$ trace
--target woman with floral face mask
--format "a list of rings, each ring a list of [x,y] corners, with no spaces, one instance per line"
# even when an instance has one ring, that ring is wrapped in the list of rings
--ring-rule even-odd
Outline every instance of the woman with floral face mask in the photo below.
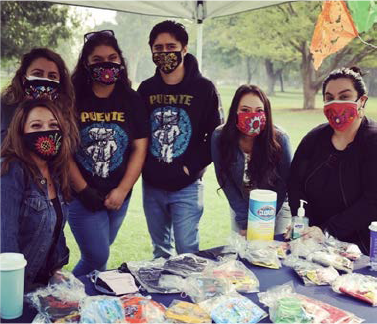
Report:
[[[45,284],[54,273],[64,265],[68,263],[69,251],[66,245],[63,229],[68,212],[67,201],[70,197],[68,166],[71,148],[68,138],[69,126],[60,109],[55,106],[51,101],[38,99],[23,102],[16,110],[1,148],[1,252],[14,252],[23,253],[27,262],[25,276],[25,282],[26,290],[30,290],[37,284]]]
[[[286,183],[288,176],[291,158],[289,138],[282,130],[273,125],[270,103],[264,92],[255,85],[243,85],[238,88],[232,101],[227,122],[215,130],[212,136],[212,156],[218,181],[226,196],[230,205],[233,229],[242,235],[246,235],[248,214],[249,192],[254,189],[269,189],[277,192],[277,212],[280,210],[286,197]]]
[[[81,142],[75,157],[78,168],[72,170],[71,175],[74,180],[75,198],[70,205],[69,223],[81,252],[81,259],[72,272],[77,276],[83,275],[95,270],[104,270],[109,256],[110,245],[113,243],[127,211],[133,185],[139,177],[146,154],[148,130],[148,120],[143,102],[139,96],[131,87],[128,79],[126,64],[113,32],[109,30],[88,33],[84,37],[84,45],[72,78],[76,96],[76,104]]]
[[[320,125],[308,133],[301,142],[296,152],[292,163],[289,184],[289,200],[292,214],[296,216],[300,198],[307,201],[306,212],[311,227],[307,232],[319,234],[325,231],[343,241],[356,243],[365,254],[369,252],[369,232],[368,227],[371,221],[377,221],[377,123],[365,116],[365,106],[368,98],[366,87],[359,69],[355,68],[342,68],[331,72],[324,82],[322,90],[324,102],[324,113],[329,123]]]
[[[63,60],[60,55],[46,48],[34,48],[22,57],[21,64],[12,80],[10,84],[1,94],[1,139],[5,137],[16,108],[23,101],[27,99],[48,99],[53,101],[63,113],[66,120],[68,120],[70,127],[68,140],[72,141],[71,145],[72,149],[77,145],[78,137],[78,133],[73,105],[74,101],[74,94],[68,70]]]

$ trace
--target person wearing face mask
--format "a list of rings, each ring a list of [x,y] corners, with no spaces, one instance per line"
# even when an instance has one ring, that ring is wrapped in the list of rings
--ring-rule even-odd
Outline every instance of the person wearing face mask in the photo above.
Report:
[[[245,84],[238,88],[233,98],[226,123],[215,130],[212,136],[212,154],[218,183],[225,194],[230,206],[232,229],[242,235],[246,235],[248,215],[249,194],[252,189],[267,189],[277,192],[277,206],[276,211],[278,219],[284,215],[282,207],[286,197],[286,187],[291,159],[291,149],[288,135],[273,124],[270,103],[264,92],[258,86]]]
[[[22,57],[21,64],[10,83],[1,94],[1,139],[5,138],[10,123],[17,107],[21,102],[27,99],[48,99],[54,101],[69,122],[70,128],[68,140],[72,142],[70,146],[74,149],[78,142],[78,132],[73,104],[74,102],[74,94],[68,70],[63,60],[60,55],[46,48],[34,48]]]
[[[199,248],[198,225],[203,212],[203,183],[202,178],[206,166],[211,163],[210,144],[210,138],[213,131],[220,123],[219,100],[216,90],[212,82],[204,78],[201,74],[195,57],[187,52],[188,35],[183,25],[173,21],[167,20],[154,26],[149,37],[149,43],[152,54],[152,59],[157,67],[154,76],[142,82],[138,90],[145,102],[148,110],[150,121],[150,143],[145,165],[143,169],[143,204],[149,230],[154,248],[154,257],[169,257],[173,254],[172,235],[174,233],[175,248],[178,253],[198,252]]]
[[[84,45],[72,77],[76,98],[76,104],[81,143],[75,157],[77,165],[76,170],[71,169],[74,181],[75,199],[70,203],[68,220],[74,236],[80,248],[81,258],[72,272],[77,276],[83,275],[95,270],[105,270],[109,254],[110,246],[114,241],[125,216],[131,196],[132,187],[140,175],[146,154],[148,139],[148,121],[144,103],[136,91],[132,90],[128,77],[126,64],[112,29],[89,33],[84,36]]]
[[[323,83],[322,91],[324,102],[324,113],[329,123],[320,125],[308,133],[302,140],[295,153],[292,163],[288,188],[289,199],[292,215],[296,215],[300,199],[307,200],[306,214],[309,218],[310,227],[308,231],[309,236],[327,232],[340,240],[355,243],[359,246],[363,253],[369,254],[369,232],[368,227],[372,221],[377,221],[377,123],[364,115],[367,99],[367,90],[359,69],[354,67],[337,69],[330,73]]]
[[[1,148],[1,252],[12,252],[23,253],[27,263],[25,273],[25,287],[27,292],[40,284],[45,285],[54,273],[68,263],[69,253],[66,243],[63,230],[68,213],[67,202],[70,198],[70,186],[68,170],[68,164],[71,150],[68,138],[69,126],[67,121],[59,108],[49,100],[38,99],[25,101],[16,109]]]

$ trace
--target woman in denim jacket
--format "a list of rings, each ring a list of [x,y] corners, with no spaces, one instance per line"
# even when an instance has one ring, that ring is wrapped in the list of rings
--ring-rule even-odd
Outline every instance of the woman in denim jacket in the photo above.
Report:
[[[274,125],[272,121],[270,102],[264,92],[255,85],[243,85],[238,88],[232,101],[227,122],[215,130],[212,136],[212,156],[218,181],[226,196],[230,205],[232,218],[232,228],[242,235],[246,234],[248,214],[249,192],[254,189],[269,189],[277,192],[277,213],[281,208],[286,197],[286,187],[291,159],[291,149],[288,135]]]
[[[68,162],[70,149],[67,131],[68,127],[61,111],[51,101],[43,100],[30,100],[22,103],[17,109],[10,125],[7,136],[2,144],[1,153],[1,252],[16,252],[23,253],[27,262],[25,274],[25,288],[27,292],[39,284],[46,284],[55,271],[68,263],[69,251],[66,245],[63,229],[66,221],[67,211],[66,201],[69,197]]]

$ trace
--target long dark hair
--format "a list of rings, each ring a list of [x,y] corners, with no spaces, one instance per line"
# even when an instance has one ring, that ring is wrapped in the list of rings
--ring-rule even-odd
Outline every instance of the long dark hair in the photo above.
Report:
[[[59,96],[54,102],[62,111],[65,116],[69,121],[70,125],[69,137],[72,143],[71,146],[73,150],[78,143],[79,136],[76,121],[76,115],[74,107],[74,92],[69,72],[61,56],[48,48],[33,48],[30,52],[23,55],[20,66],[18,69],[9,86],[5,88],[1,95],[1,100],[3,104],[10,105],[18,105],[25,100],[24,79],[27,70],[34,60],[41,58],[44,58],[55,63],[58,69],[60,77],[60,81]]]
[[[230,178],[231,168],[231,163],[236,159],[235,148],[239,146],[239,139],[241,135],[240,131],[236,128],[237,118],[237,111],[241,98],[245,95],[250,93],[259,97],[263,104],[266,117],[266,127],[254,140],[252,151],[252,157],[248,165],[247,174],[251,180],[252,184],[260,188],[269,185],[273,185],[278,177],[276,168],[281,156],[281,146],[277,140],[278,134],[272,122],[271,107],[270,102],[265,93],[258,86],[245,84],[240,86],[237,90],[232,101],[227,121],[223,127],[220,137],[219,145],[220,155],[220,187],[223,188],[227,178]]]
[[[24,128],[27,118],[32,109],[39,107],[44,107],[51,111],[58,123],[62,136],[62,145],[59,153],[53,161],[49,165],[50,169],[54,175],[58,177],[64,198],[67,200],[70,198],[70,192],[69,169],[68,162],[70,158],[72,149],[69,137],[70,126],[68,121],[64,116],[61,111],[52,101],[44,99],[38,99],[34,100],[27,100],[21,103],[17,108],[11,122],[6,136],[1,147],[1,158],[3,158],[1,169],[1,175],[7,173],[11,162],[16,160],[20,161],[37,184],[40,185],[39,179],[40,173],[38,169],[30,155],[30,151],[26,146],[23,140]]]
[[[118,54],[121,60],[121,65],[125,68],[121,70],[120,79],[116,82],[121,82],[124,86],[127,89],[131,87],[131,83],[128,78],[128,74],[126,62],[124,58],[121,50],[115,37],[99,32],[92,36],[85,42],[81,52],[76,66],[72,75],[72,81],[76,95],[76,98],[80,98],[80,95],[83,95],[89,87],[92,88],[92,80],[89,71],[87,67],[88,63],[88,58],[93,52],[96,47],[103,45],[112,47]]]

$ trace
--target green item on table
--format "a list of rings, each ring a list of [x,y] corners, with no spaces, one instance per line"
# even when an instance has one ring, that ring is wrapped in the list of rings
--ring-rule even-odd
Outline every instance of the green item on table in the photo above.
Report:
[[[311,323],[313,319],[306,313],[304,307],[303,309],[302,301],[295,297],[283,297],[278,300],[277,304],[276,311],[273,321],[276,323]]]

